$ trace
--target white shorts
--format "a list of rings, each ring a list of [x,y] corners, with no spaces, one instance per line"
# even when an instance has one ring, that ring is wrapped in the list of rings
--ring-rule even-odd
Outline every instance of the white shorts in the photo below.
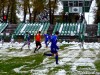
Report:
[[[14,39],[11,39],[11,42],[14,42]]]

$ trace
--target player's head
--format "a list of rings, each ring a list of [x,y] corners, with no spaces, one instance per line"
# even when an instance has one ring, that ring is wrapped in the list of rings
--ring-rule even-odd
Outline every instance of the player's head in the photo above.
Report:
[[[57,31],[56,30],[55,35],[59,35],[59,32]]]
[[[28,32],[25,33],[28,34]]]
[[[40,34],[41,32],[42,31],[37,32]]]

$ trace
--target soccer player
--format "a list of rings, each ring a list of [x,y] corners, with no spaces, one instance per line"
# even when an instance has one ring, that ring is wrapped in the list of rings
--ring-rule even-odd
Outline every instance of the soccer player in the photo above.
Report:
[[[24,36],[24,43],[22,47],[21,46],[21,51],[25,45],[28,44],[28,48],[30,51],[30,35],[27,31]]]
[[[4,39],[4,34],[1,35],[1,32],[0,35],[0,40],[3,47]]]
[[[58,53],[59,47],[57,45],[57,40],[59,33],[60,32],[56,31],[54,36],[53,34],[51,37],[51,54],[44,53],[44,55],[49,56],[55,56],[56,64],[58,64]]]
[[[12,34],[10,42],[13,48],[13,45],[15,41],[15,34]]]
[[[79,42],[81,43],[80,45],[81,49],[83,47],[84,39],[84,35],[81,31],[79,34]]]
[[[34,51],[34,53],[39,50],[42,46],[41,45],[41,31],[40,31],[36,34],[35,39],[36,47]]]
[[[48,47],[50,40],[50,35],[48,34],[44,34],[45,41],[46,49]]]

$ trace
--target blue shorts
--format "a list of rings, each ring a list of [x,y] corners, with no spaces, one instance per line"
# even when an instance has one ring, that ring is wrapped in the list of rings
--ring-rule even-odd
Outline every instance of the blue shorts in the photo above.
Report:
[[[58,52],[56,48],[52,48],[51,46],[51,53],[53,53],[54,54]]]

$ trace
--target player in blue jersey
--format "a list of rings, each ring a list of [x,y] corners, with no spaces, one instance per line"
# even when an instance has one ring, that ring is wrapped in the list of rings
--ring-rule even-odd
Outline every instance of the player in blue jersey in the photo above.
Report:
[[[46,49],[48,47],[50,40],[50,35],[48,34],[44,34],[45,41]]]
[[[30,51],[30,35],[27,31],[26,34],[24,36],[24,43],[22,47],[21,46],[21,51],[25,45],[28,44],[28,48]]]
[[[56,64],[58,64],[58,53],[59,47],[57,45],[57,40],[59,33],[60,32],[56,31],[54,36],[53,34],[51,37],[51,54],[44,53],[44,55],[49,56],[55,56]]]

